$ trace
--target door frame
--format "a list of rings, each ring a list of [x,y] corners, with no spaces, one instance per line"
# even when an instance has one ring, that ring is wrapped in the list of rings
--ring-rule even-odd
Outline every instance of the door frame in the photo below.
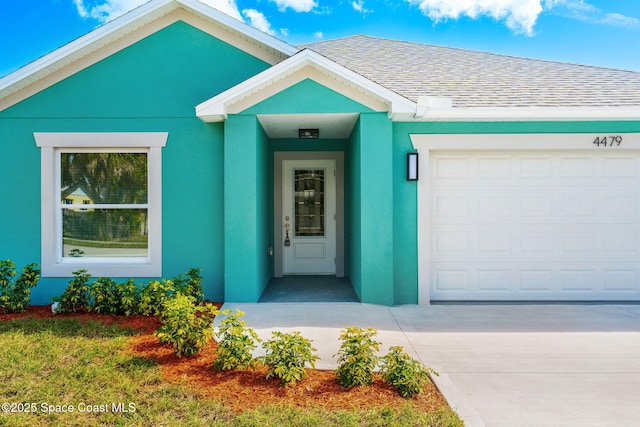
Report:
[[[336,172],[336,189],[335,193],[336,203],[336,277],[344,277],[345,264],[344,259],[344,153],[340,151],[275,151],[274,156],[274,174],[273,178],[274,198],[274,218],[273,222],[274,248],[274,277],[283,277],[283,254],[285,234],[282,222],[282,164],[284,160],[315,160],[326,159],[335,161]]]

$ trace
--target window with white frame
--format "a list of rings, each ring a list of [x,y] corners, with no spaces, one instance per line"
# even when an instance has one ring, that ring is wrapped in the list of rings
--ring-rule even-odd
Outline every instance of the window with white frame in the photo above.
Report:
[[[77,269],[85,269],[95,276],[124,277],[150,277],[162,275],[161,149],[166,143],[167,133],[35,133],[36,144],[42,149],[42,276],[68,277]]]

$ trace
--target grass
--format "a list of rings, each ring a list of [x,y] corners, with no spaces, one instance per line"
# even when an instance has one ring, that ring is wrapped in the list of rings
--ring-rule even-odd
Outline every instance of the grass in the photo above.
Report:
[[[105,326],[94,321],[82,322],[72,318],[50,319],[22,318],[0,323],[0,403],[14,404],[15,411],[26,407],[34,411],[30,413],[0,411],[0,426],[48,426],[52,425],[85,426],[103,425],[130,426],[339,426],[463,426],[455,413],[449,410],[428,414],[422,413],[408,404],[403,410],[351,411],[332,411],[289,407],[267,406],[237,414],[226,408],[223,403],[199,397],[184,387],[164,382],[156,362],[126,353],[127,340],[135,331],[118,326]],[[72,408],[74,412],[61,412],[63,405]]]

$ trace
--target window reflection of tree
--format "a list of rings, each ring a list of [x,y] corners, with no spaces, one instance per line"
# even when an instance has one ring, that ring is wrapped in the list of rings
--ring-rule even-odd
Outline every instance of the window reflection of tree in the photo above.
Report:
[[[147,171],[147,153],[125,153],[104,152],[100,153],[61,153],[61,197],[63,201],[71,194],[79,189],[87,195],[89,205],[138,205],[147,203],[148,180]],[[104,241],[108,242],[117,241],[146,240],[147,228],[147,209],[133,209],[103,208],[95,207],[94,209],[78,210],[64,209],[64,221],[63,228],[65,236],[81,239]]]

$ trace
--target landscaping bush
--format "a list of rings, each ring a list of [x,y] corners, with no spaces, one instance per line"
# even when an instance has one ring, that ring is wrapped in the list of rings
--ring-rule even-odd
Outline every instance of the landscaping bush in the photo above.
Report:
[[[300,332],[285,333],[273,331],[271,340],[265,342],[263,345],[267,353],[261,359],[268,368],[266,379],[269,379],[275,376],[280,379],[281,385],[289,385],[301,380],[306,376],[305,367],[308,363],[311,368],[315,368],[315,361],[319,358],[315,353],[317,350],[311,346],[311,341],[301,336]]]
[[[160,315],[163,305],[177,293],[193,297],[196,303],[200,303],[204,301],[204,295],[202,285],[201,268],[191,268],[186,274],[182,274],[170,280],[163,279],[159,281],[157,280],[152,280],[140,288],[138,314],[145,315]]]
[[[212,323],[214,318],[218,313],[218,309],[211,305],[197,306],[195,297],[176,293],[173,297],[167,300],[160,315],[162,326],[154,333],[162,342],[172,344],[178,357],[195,355],[206,345],[213,335],[213,328]]]
[[[373,380],[373,373],[378,363],[378,358],[376,354],[381,343],[372,339],[378,332],[372,328],[363,329],[358,327],[349,327],[341,332],[340,338],[342,342],[338,354],[338,366],[336,370],[337,381],[340,385],[350,388],[356,386],[371,384]]]
[[[202,283],[201,268],[190,268],[186,274],[182,274],[172,279],[176,292],[179,292],[185,295],[189,295],[195,298],[197,303],[204,302],[204,295],[202,287]]]
[[[175,287],[173,281],[164,279],[162,280],[152,280],[142,286],[139,293],[138,310],[138,314],[145,315],[160,315],[166,302],[175,295]]]
[[[40,278],[40,267],[36,264],[29,264],[23,268],[20,275],[15,282],[11,282],[13,278],[17,273],[14,262],[9,260],[0,260],[0,312],[15,313],[24,312],[28,307],[31,297],[31,288],[36,286]]]
[[[63,294],[60,296],[53,298],[53,301],[58,303],[55,312],[58,313],[67,313],[76,312],[81,309],[87,308],[89,301],[89,280],[91,276],[86,270],[83,269],[73,272],[74,278],[69,283]]]
[[[130,280],[124,283],[116,283],[113,279],[107,278],[100,278],[90,286],[89,291],[90,301],[87,308],[91,311],[104,314],[127,315],[133,314],[136,310],[138,289],[135,280]]]
[[[246,321],[239,319],[245,314],[237,308],[234,314],[228,309],[219,313],[226,316],[221,322],[215,335],[218,341],[217,343],[215,359],[213,363],[214,369],[222,371],[222,370],[245,369],[253,367],[256,361],[252,356],[252,352],[260,341],[256,333],[253,329],[246,326]]]
[[[160,315],[164,305],[177,292],[194,297],[197,303],[203,301],[202,280],[199,268],[191,268],[187,273],[178,276],[172,280],[152,280],[140,286],[132,279],[122,283],[117,283],[109,278],[100,278],[90,284],[91,275],[85,270],[80,270],[73,272],[74,276],[61,296],[54,297],[52,301],[57,302],[56,313],[66,313],[75,312],[82,309],[101,313],[130,315],[134,314],[149,315]]]
[[[402,398],[410,398],[417,394],[422,393],[424,386],[429,380],[429,372],[438,375],[435,371],[429,368],[424,368],[420,362],[414,359],[404,352],[402,346],[394,346],[390,348],[389,353],[381,359],[381,372],[385,381],[396,389]]]

